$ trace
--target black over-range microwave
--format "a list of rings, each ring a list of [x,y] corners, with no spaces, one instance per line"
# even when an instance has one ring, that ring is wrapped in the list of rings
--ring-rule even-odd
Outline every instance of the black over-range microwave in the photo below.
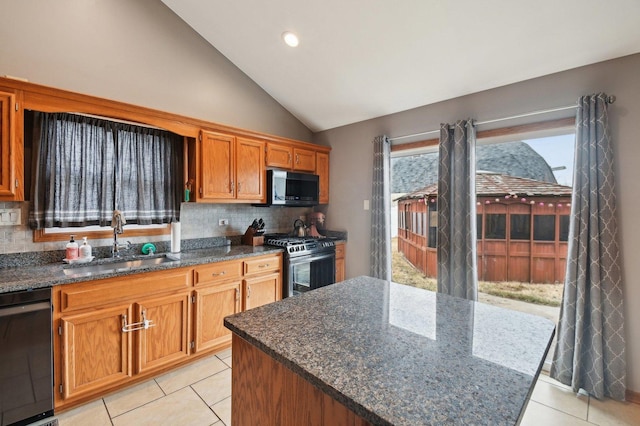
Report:
[[[314,174],[290,172],[279,170],[267,170],[267,203],[262,205],[307,207],[308,206],[315,206],[319,204],[319,176]]]

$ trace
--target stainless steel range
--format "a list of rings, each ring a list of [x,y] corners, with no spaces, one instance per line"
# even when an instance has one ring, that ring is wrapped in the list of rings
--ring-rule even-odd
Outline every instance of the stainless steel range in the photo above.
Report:
[[[281,247],[285,250],[284,260],[283,287],[283,298],[302,293],[335,283],[335,243],[333,239],[327,238],[295,237],[279,234],[265,236],[264,244]]]

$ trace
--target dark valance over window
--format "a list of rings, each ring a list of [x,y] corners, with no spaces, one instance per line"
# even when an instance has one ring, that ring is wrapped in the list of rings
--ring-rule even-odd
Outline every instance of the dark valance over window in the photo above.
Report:
[[[183,156],[182,137],[167,131],[67,113],[34,113],[33,176],[31,192],[32,205],[29,220],[32,229],[96,225],[109,226],[113,210],[118,209],[122,212],[128,223],[147,224],[161,224],[179,220],[183,184],[182,179]]]

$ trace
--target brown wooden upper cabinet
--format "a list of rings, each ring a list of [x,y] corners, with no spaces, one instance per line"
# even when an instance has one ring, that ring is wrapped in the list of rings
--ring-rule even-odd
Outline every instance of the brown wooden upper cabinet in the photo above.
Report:
[[[284,145],[273,143],[268,142],[266,150],[266,167],[271,167],[289,169],[289,170],[293,168],[293,147],[291,146]]]
[[[19,112],[20,106],[18,102],[19,94],[17,90],[8,88],[0,87],[0,200],[5,201],[20,201],[24,200],[23,180],[23,155],[22,132],[22,116]]]
[[[316,152],[316,169],[315,173],[319,176],[319,204],[329,204],[329,154],[322,152]]]
[[[266,201],[265,184],[265,163],[264,158],[265,142],[253,140],[212,132],[202,131],[200,147],[200,181],[199,200],[204,201],[231,202],[235,201],[260,203]]]
[[[316,152],[312,150],[298,148],[294,146],[293,151],[293,170],[297,171],[310,172],[315,172],[316,168]]]

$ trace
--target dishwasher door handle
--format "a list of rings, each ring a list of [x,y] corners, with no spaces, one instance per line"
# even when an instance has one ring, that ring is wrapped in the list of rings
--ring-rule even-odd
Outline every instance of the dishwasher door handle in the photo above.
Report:
[[[19,305],[7,307],[0,308],[0,317],[4,317],[14,315],[24,314],[38,311],[43,310],[51,310],[51,304],[48,302],[38,302],[40,303],[35,303],[23,305]]]

